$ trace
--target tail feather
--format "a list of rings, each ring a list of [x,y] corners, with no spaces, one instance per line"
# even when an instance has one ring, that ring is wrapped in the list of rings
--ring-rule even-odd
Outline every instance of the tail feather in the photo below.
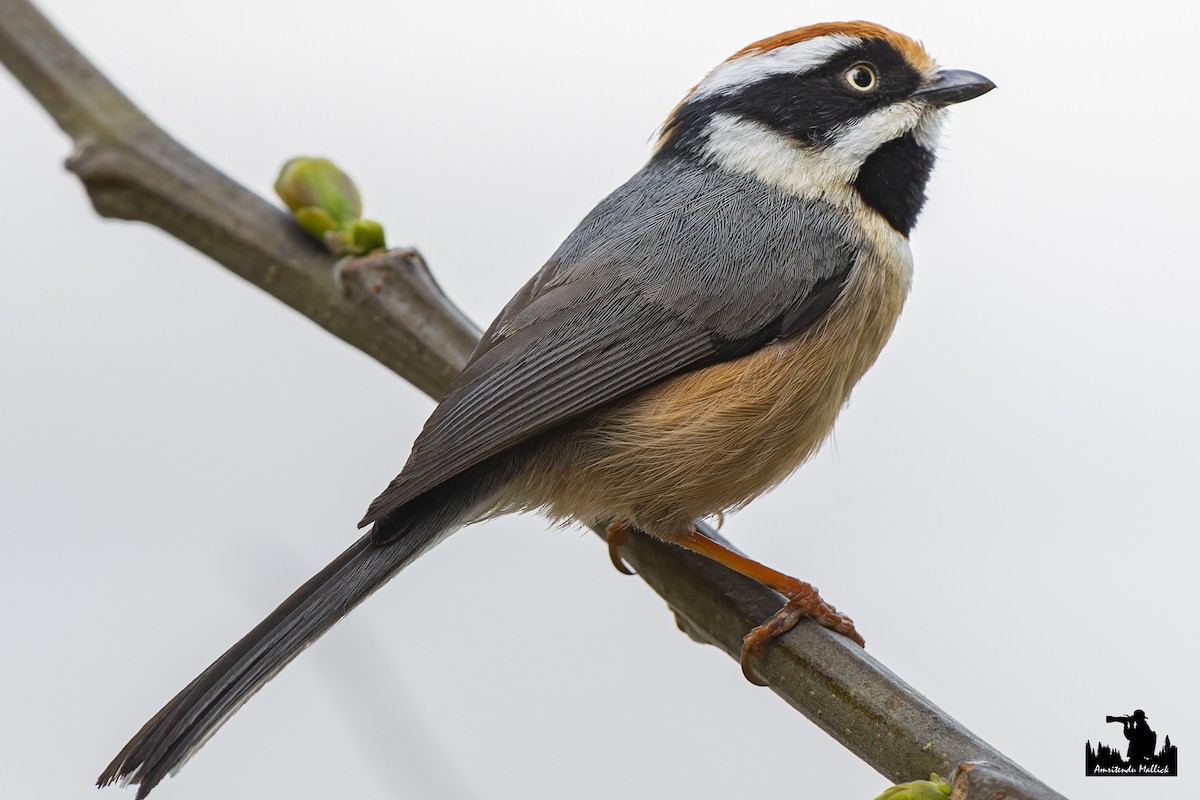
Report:
[[[438,498],[426,497],[425,514],[409,506],[408,523],[397,525],[391,515],[386,545],[379,544],[378,531],[369,532],[290,596],[264,620],[182,690],[142,727],[98,778],[97,785],[102,787],[116,782],[138,784],[137,800],[142,800],[164,777],[177,771],[235,711],[297,655],[390,578],[467,521],[473,498],[441,491]]]

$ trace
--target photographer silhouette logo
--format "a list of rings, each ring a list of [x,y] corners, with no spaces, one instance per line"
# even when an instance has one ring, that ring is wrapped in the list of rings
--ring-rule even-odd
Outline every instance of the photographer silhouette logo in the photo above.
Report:
[[[1128,716],[1106,716],[1106,723],[1118,723],[1122,725],[1122,732],[1127,745],[1110,746],[1098,741],[1094,749],[1090,740],[1086,744],[1085,776],[1178,776],[1178,759],[1177,748],[1171,741],[1169,736],[1164,736],[1162,747],[1156,750],[1158,735],[1150,726],[1145,711],[1138,709]]]

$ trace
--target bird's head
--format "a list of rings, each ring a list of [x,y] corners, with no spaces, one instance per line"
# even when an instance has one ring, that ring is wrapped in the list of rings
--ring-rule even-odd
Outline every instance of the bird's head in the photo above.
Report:
[[[792,194],[859,201],[882,216],[894,229],[907,236],[921,210],[945,106],[979,96],[995,87],[991,81],[973,72],[940,69],[919,42],[871,22],[824,23],[790,31],[750,44],[710,72],[675,109],[662,128],[655,158],[684,158],[755,177]]]

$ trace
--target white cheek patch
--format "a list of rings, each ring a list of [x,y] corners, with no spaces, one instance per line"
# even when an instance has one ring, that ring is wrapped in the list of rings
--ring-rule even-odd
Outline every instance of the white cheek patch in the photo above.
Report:
[[[811,71],[824,65],[837,54],[862,42],[860,38],[839,34],[832,34],[811,39],[757,54],[743,56],[723,63],[711,71],[692,93],[688,100],[720,94],[727,94],[779,74],[800,74]]]
[[[852,179],[865,160],[883,144],[897,138],[919,126],[927,105],[918,101],[897,102],[878,109],[858,119],[839,126],[829,133],[830,144],[821,149],[827,157],[838,162],[844,172]]]
[[[703,150],[704,156],[730,172],[754,176],[768,184],[794,195],[807,195],[822,194],[825,189],[842,183],[833,168],[833,164],[818,149],[805,146],[766,125],[731,114],[715,114],[706,129],[707,137]]]
[[[930,108],[925,111],[913,132],[916,142],[932,153],[936,151],[940,141],[943,122],[946,118],[947,109],[941,108],[936,109]]]
[[[924,103],[914,101],[897,103],[877,110],[832,132],[829,145],[813,145],[802,143],[761,123],[732,114],[715,114],[707,127],[703,156],[730,172],[751,175],[790,194],[827,197],[849,190],[863,163],[883,144],[915,129],[919,143],[933,150],[926,141],[936,136],[941,119],[927,113]]]

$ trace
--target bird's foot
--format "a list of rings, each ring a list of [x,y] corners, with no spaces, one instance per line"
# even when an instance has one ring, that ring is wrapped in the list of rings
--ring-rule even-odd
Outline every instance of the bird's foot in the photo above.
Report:
[[[740,661],[745,675],[753,684],[764,685],[753,673],[752,662],[762,651],[767,643],[793,628],[802,617],[811,616],[820,624],[844,635],[862,647],[865,642],[857,632],[852,621],[823,600],[812,585],[770,568],[735,551],[692,529],[674,541],[684,547],[707,557],[780,593],[787,598],[787,603],[773,616],[752,630],[744,638]]]
[[[787,603],[774,615],[750,631],[743,639],[740,661],[743,673],[749,682],[759,685],[766,685],[753,671],[753,661],[761,655],[767,643],[790,630],[805,616],[809,616],[823,626],[842,634],[860,646],[866,645],[864,639],[857,631],[851,619],[821,598],[816,588],[806,582],[796,581],[795,588],[789,587],[783,593],[789,598]]]
[[[626,575],[633,575],[637,574],[623,560],[620,553],[621,548],[627,543],[632,526],[627,522],[613,521],[606,527],[606,537],[610,558],[614,567],[620,572]]]

